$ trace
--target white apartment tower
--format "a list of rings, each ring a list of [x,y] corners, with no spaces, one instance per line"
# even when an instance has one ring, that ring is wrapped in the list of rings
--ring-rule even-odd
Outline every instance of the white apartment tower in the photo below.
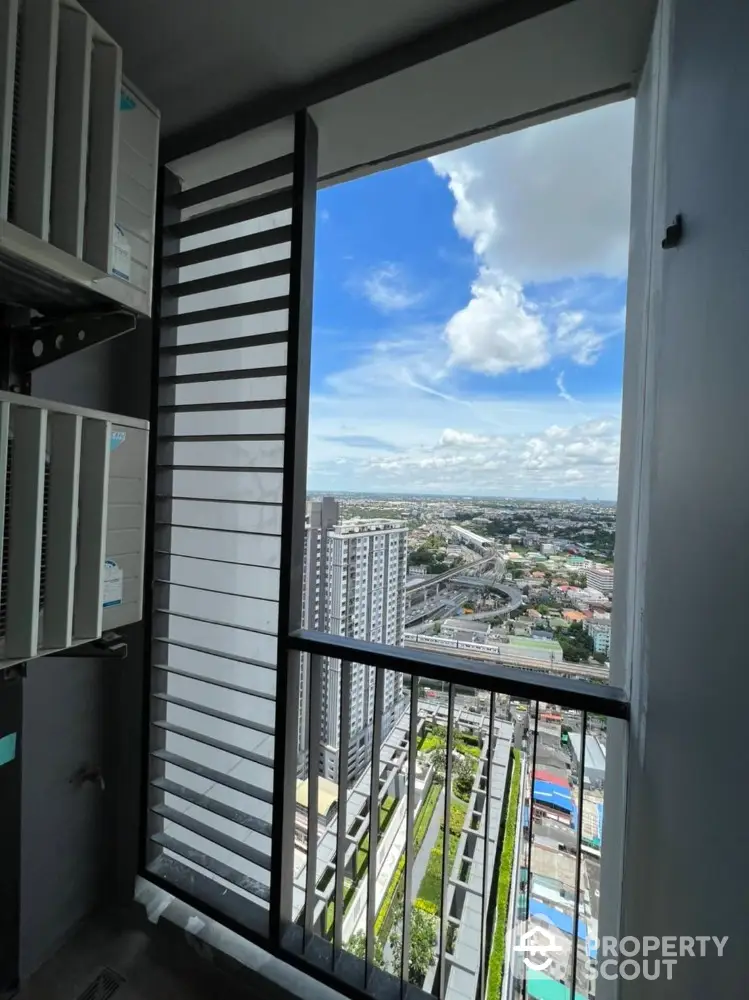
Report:
[[[407,550],[407,528],[399,521],[368,519],[341,521],[338,503],[330,497],[308,503],[304,577],[303,620],[306,627],[389,645],[403,645],[405,628],[405,593]],[[351,718],[347,771],[350,779],[356,777],[368,764],[371,751],[375,682],[375,668],[352,664],[348,671],[351,695]],[[340,663],[336,659],[323,662],[322,693],[322,730],[321,773],[333,780],[337,779],[340,742]],[[402,706],[403,694],[402,676],[389,671],[385,673],[383,707],[383,735],[390,731]],[[299,743],[300,772],[306,771],[306,747],[307,669],[304,661],[302,667]]]

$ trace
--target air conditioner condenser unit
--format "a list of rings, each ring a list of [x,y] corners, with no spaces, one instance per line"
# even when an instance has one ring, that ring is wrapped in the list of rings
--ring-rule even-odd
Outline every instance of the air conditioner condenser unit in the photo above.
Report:
[[[142,616],[143,570],[148,439],[148,422],[0,391],[0,543],[2,547],[0,586],[0,668],[98,639],[104,631],[138,621]]]

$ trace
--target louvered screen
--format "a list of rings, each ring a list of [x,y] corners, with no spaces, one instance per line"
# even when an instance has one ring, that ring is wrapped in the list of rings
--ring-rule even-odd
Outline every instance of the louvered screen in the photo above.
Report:
[[[164,182],[162,294],[155,485],[150,781],[147,871],[246,927],[267,935],[271,893],[271,847],[274,768],[282,766],[275,733],[279,599],[284,587],[281,556],[284,503],[284,472],[287,394],[298,391],[299,379],[287,383],[287,360],[310,331],[299,327],[300,250],[293,243],[302,238],[300,191],[304,181],[303,153],[295,154],[294,118],[171,164]]]

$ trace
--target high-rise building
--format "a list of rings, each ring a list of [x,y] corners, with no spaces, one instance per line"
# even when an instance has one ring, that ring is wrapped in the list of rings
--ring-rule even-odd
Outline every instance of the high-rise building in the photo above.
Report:
[[[308,502],[304,576],[303,621],[306,627],[389,645],[403,645],[405,629],[405,593],[407,550],[407,529],[401,521],[374,519],[340,520],[339,504],[331,498]],[[357,776],[368,765],[371,749],[374,708],[375,669],[353,663],[346,672],[351,696],[349,745],[346,765],[349,778]],[[340,662],[326,658],[323,662],[321,691],[322,741],[320,773],[333,779],[337,778],[340,747]],[[384,735],[391,729],[402,706],[403,696],[402,675],[386,671],[382,710]],[[299,755],[301,774],[308,770],[306,718],[308,705],[307,663],[303,660],[300,702]]]

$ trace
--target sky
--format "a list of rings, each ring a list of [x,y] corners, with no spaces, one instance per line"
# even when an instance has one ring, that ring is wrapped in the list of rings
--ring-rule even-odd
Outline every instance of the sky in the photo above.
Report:
[[[633,101],[568,117],[320,191],[318,197],[312,356],[308,489],[312,491],[615,499],[617,484],[629,215]]]

